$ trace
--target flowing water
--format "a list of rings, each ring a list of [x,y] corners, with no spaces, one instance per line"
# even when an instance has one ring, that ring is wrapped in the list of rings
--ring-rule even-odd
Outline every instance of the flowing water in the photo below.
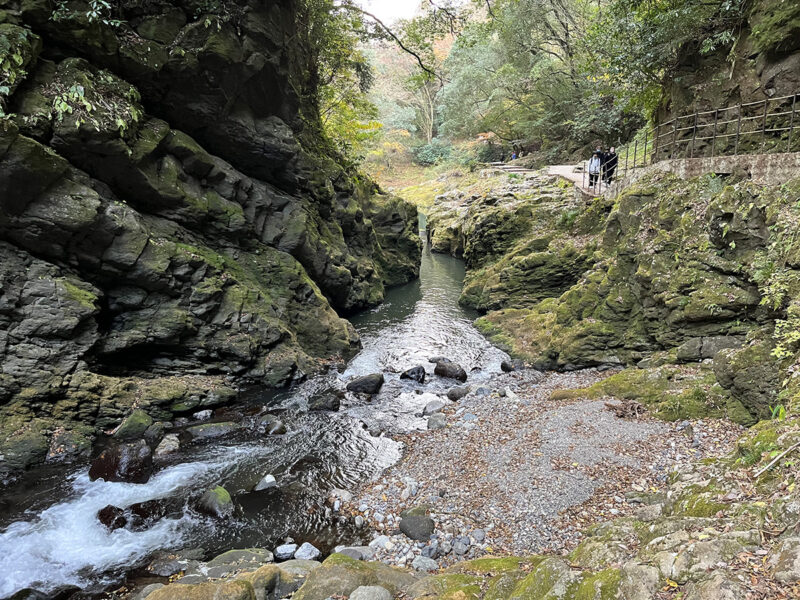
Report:
[[[385,303],[351,319],[362,338],[363,348],[342,373],[327,373],[281,393],[250,392],[248,404],[219,418],[244,420],[266,408],[285,422],[289,433],[282,436],[259,436],[246,433],[187,448],[143,485],[89,481],[86,465],[71,471],[60,468],[40,469],[3,491],[0,500],[0,599],[28,587],[47,592],[72,585],[93,593],[121,580],[125,573],[143,565],[158,551],[201,547],[206,558],[231,548],[258,547],[272,548],[288,536],[329,552],[335,545],[363,542],[365,533],[331,511],[325,501],[333,488],[351,489],[374,477],[400,458],[403,447],[386,435],[425,428],[425,421],[419,414],[433,392],[447,390],[455,382],[434,377],[428,358],[439,354],[457,361],[470,373],[470,383],[478,384],[497,371],[506,355],[490,345],[470,324],[476,316],[457,305],[465,270],[461,261],[424,251],[420,280],[388,291]],[[97,520],[97,511],[109,504],[120,507],[155,499],[164,499],[167,514],[140,532],[124,528],[110,532]],[[308,399],[342,387],[351,376],[385,372],[386,384],[371,401],[347,394],[339,412],[308,412]],[[238,508],[233,519],[222,522],[199,515],[190,507],[200,492],[220,484],[230,491]],[[399,372],[416,365],[425,365],[429,378],[424,385],[399,379]],[[280,488],[261,492],[248,491],[267,473],[275,475]]]

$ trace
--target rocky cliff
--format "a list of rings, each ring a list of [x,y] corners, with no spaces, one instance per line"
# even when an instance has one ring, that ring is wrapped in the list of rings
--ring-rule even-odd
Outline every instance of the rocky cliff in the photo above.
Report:
[[[322,361],[348,356],[360,343],[350,324],[339,316],[380,303],[386,287],[417,277],[419,264],[416,208],[382,193],[327,149],[307,99],[301,96],[297,7],[292,0],[221,2],[200,0],[111,2],[111,13],[92,14],[96,2],[0,1],[0,99],[5,115],[0,121],[0,474],[85,452],[98,430],[113,427],[135,406],[159,419],[230,401],[242,381],[280,387],[322,367]]]
[[[800,194],[797,180],[779,186],[766,186],[742,179],[705,176],[687,182],[670,175],[656,175],[624,191],[618,198],[585,200],[539,176],[513,185],[505,193],[474,198],[467,194],[439,198],[429,218],[434,247],[444,251],[462,252],[455,240],[468,238],[464,253],[471,267],[461,300],[487,313],[477,323],[491,339],[538,367],[570,370],[585,367],[636,367],[616,375],[590,392],[595,396],[614,395],[653,404],[660,415],[673,419],[723,414],[747,425],[770,415],[770,407],[792,399],[782,382],[793,373],[798,284],[796,227]],[[486,229],[495,237],[482,243],[483,236],[472,233]]]

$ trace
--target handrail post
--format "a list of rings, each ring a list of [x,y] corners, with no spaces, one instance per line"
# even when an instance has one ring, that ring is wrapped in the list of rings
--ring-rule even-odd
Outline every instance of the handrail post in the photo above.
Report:
[[[628,162],[629,150],[629,146],[626,146],[625,166],[625,177],[629,176],[628,175]]]
[[[638,144],[638,140],[635,140],[634,150],[633,165],[633,170],[635,171],[637,167],[637,156]]]
[[[764,102],[764,106],[762,126],[762,153],[766,152],[765,151],[766,145],[766,126],[767,120],[768,104],[769,100],[765,98]]]
[[[647,151],[648,135],[648,131],[646,127],[645,130],[644,150],[643,155],[643,166],[644,168],[647,164]]]
[[[739,103],[738,108],[738,113],[737,128],[735,142],[735,155],[738,155],[738,151],[740,136],[742,116],[742,105],[743,104]]]
[[[676,117],[674,120],[672,146],[670,150],[670,158],[671,160],[674,156],[677,140],[678,118]]]
[[[696,112],[694,116],[693,132],[691,146],[690,154],[690,158],[694,158],[693,157],[695,146],[696,137],[698,120],[698,113]]]
[[[653,159],[650,163],[658,162],[658,150],[660,135],[660,129],[661,125],[657,124],[655,135]]]
[[[788,138],[787,148],[787,152],[791,152],[791,142],[793,130],[797,96],[797,94],[794,94],[792,102],[792,111],[790,119]]]
[[[718,117],[719,109],[715,109],[714,118],[713,130],[712,137],[712,146],[711,157],[713,158],[715,155],[715,146],[717,130]]]

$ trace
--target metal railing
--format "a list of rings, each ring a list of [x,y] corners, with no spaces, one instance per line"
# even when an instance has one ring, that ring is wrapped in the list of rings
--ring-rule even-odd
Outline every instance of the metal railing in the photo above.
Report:
[[[601,175],[599,184],[589,187],[588,160],[584,164],[583,189],[596,193],[617,193],[629,183],[632,175],[637,170],[665,160],[691,158],[704,158],[753,154],[800,152],[800,135],[794,134],[794,130],[800,128],[800,94],[789,95],[679,116],[644,131],[643,140],[638,137],[618,153],[617,168],[610,181]]]

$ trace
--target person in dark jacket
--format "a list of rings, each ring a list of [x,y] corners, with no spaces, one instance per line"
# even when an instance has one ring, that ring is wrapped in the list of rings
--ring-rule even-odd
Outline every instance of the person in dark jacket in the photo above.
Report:
[[[615,151],[615,147],[611,147],[608,152],[604,155],[603,181],[608,185],[612,183],[618,163],[618,156]]]

